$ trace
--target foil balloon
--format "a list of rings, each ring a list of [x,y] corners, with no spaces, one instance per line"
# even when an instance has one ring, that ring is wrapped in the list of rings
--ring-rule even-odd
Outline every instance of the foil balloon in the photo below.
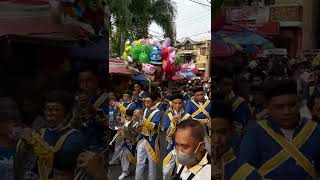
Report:
[[[157,47],[159,46],[153,45],[151,52],[149,56],[150,60],[151,60],[151,64],[156,65],[161,65],[162,63],[162,54],[159,48]]]
[[[176,60],[174,64],[175,66],[179,66],[180,65],[182,61],[180,56],[178,55],[176,55]]]
[[[167,37],[162,44],[162,48],[166,48],[170,46],[171,44],[171,39]]]
[[[151,51],[151,50],[146,44],[142,44],[140,47],[141,50],[145,52],[147,52],[145,53],[149,55]]]
[[[144,63],[142,63],[142,71],[148,74],[154,74],[154,73],[156,69],[156,67],[150,64]]]
[[[174,47],[170,47],[166,48],[168,49],[168,54],[172,53],[174,51]]]
[[[122,56],[122,59],[126,61],[128,60],[128,55],[125,51]]]
[[[176,54],[174,50],[173,52],[169,54],[169,59],[172,65],[173,64],[174,64],[176,60]]]
[[[162,61],[168,60],[167,59],[168,57],[168,53],[167,48],[162,48],[161,52],[162,56]]]
[[[139,63],[149,63],[150,62],[149,57],[145,51],[142,51],[139,56]]]
[[[132,58],[134,61],[139,60],[139,56],[141,52],[141,51],[139,47],[132,47],[131,50],[131,54]]]
[[[129,55],[127,59],[129,59],[127,61],[132,63],[133,61],[132,57],[130,56]]]

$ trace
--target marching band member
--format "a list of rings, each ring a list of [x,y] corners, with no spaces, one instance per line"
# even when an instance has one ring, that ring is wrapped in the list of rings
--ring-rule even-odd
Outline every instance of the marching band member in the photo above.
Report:
[[[204,129],[202,125],[199,121],[191,120],[186,120],[188,121],[183,121],[177,126],[175,135],[176,147],[175,147],[178,164],[175,166],[174,175],[173,174],[174,179],[189,180],[211,180],[211,159],[208,153],[205,148],[205,143],[204,139],[205,137],[205,133]]]
[[[205,100],[204,97],[204,91],[202,87],[198,87],[193,90],[194,94],[194,99],[188,102],[187,106],[186,104],[185,112],[190,114],[194,120],[196,120],[203,124],[206,130],[206,147],[208,152],[211,153],[211,147],[210,133],[208,125],[208,123],[210,120],[211,105],[211,101],[209,100]]]
[[[117,103],[117,107],[120,109],[120,113],[117,115],[120,116],[121,120],[125,120],[126,115],[126,111],[130,109],[130,110],[134,110],[138,108],[138,107],[135,102],[132,102],[132,92],[129,90],[128,90],[123,93],[123,101],[121,103]]]
[[[123,101],[120,103],[116,103],[116,108],[118,108],[120,110],[118,114],[116,119],[121,121],[119,122],[122,124],[125,122],[126,118],[126,113],[128,110],[132,111],[138,108],[138,107],[135,102],[132,102],[132,91],[131,91],[128,90],[123,93]],[[122,143],[120,139],[117,139],[115,143],[115,151],[111,161],[109,163],[110,165],[114,165],[118,163],[121,147],[122,146],[121,143]]]
[[[156,180],[156,165],[160,160],[159,137],[158,135],[159,131],[159,125],[162,115],[160,111],[155,106],[157,98],[156,94],[148,94],[145,99],[145,107],[143,114],[138,112],[133,115],[142,120],[142,130],[140,139],[137,145],[137,159],[135,179],[138,180],[143,180],[143,174],[146,163],[146,160],[148,160],[148,180]]]
[[[258,121],[257,125],[248,130],[244,137],[240,147],[239,163],[241,166],[238,171],[234,176],[241,173],[245,177],[256,169],[264,179],[269,179],[318,179],[320,170],[319,166],[320,162],[319,156],[320,146],[318,139],[320,132],[319,124],[311,120],[299,117],[299,111],[297,91],[297,87],[295,82],[287,80],[273,80],[266,87],[267,108],[269,115],[267,119]]]
[[[225,97],[226,101],[230,101],[232,103],[232,107],[234,119],[234,124],[236,124],[237,128],[236,130],[241,134],[243,134],[244,130],[244,129],[247,125],[250,118],[251,118],[251,114],[249,106],[245,99],[236,95],[235,94],[233,90],[233,81],[232,76],[228,74],[224,74],[219,77],[217,77],[217,82],[219,89],[223,94]]]
[[[58,179],[73,180],[74,175],[74,171],[76,164],[76,160],[79,154],[85,150],[85,142],[80,132],[69,127],[68,124],[67,114],[71,111],[72,105],[72,98],[69,99],[67,94],[59,91],[55,91],[50,93],[46,99],[45,108],[44,112],[46,121],[46,128],[40,130],[40,134],[36,133],[32,133],[32,129],[24,129],[23,136],[26,141],[33,146],[33,151],[37,158],[37,163],[32,171],[26,171],[25,179],[41,179],[39,180],[50,178]]]
[[[260,84],[260,86],[257,85],[252,88],[253,94],[253,102],[254,100],[253,107],[253,113],[251,113],[255,116],[255,120],[259,120],[267,118],[267,111],[268,113],[266,106],[266,100],[263,94],[263,88]]]
[[[171,97],[172,105],[173,109],[166,114],[164,121],[164,129],[166,133],[166,140],[168,143],[165,156],[163,163],[163,179],[166,180],[171,179],[173,170],[176,160],[174,151],[175,143],[173,137],[176,129],[176,125],[180,122],[186,120],[192,120],[191,115],[183,111],[183,95],[176,93],[174,93]]]
[[[121,163],[122,170],[122,174],[119,176],[119,180],[121,180],[128,176],[130,174],[129,167],[130,169],[130,164],[135,164],[136,162],[136,156],[135,158],[136,150],[136,142],[132,142],[131,140],[124,138],[121,146],[120,154],[119,158]],[[126,122],[132,120],[134,111],[133,109],[128,109],[126,112]]]
[[[88,66],[84,66],[86,67],[82,67],[78,72],[79,88],[79,89],[85,91],[89,94],[91,103],[93,104],[96,109],[102,109],[106,115],[108,111],[108,107],[107,100],[108,94],[101,89],[99,88],[98,73],[95,67]]]
[[[83,135],[86,140],[87,148],[87,150],[95,152],[99,152],[104,150],[106,148],[107,144],[107,134],[106,134],[109,128],[108,124],[107,117],[103,110],[99,109],[95,109],[93,105],[90,101],[89,96],[86,91],[80,91],[79,96],[79,103],[78,107],[79,109],[76,113],[72,123],[70,124],[80,124],[73,127],[78,129]]]
[[[229,180],[234,174],[238,169],[238,163],[237,158],[239,154],[239,147],[241,139],[234,133],[234,129],[232,113],[232,108],[230,104],[223,101],[214,101],[212,108],[212,117],[214,117],[212,122],[213,124],[212,128],[213,148],[213,160],[212,164],[213,168],[213,179],[222,180]],[[249,177],[249,179],[261,179],[258,173],[252,173]]]
[[[134,86],[134,92],[133,94],[134,98],[133,96],[134,101],[138,106],[139,108],[143,108],[143,99],[146,98],[147,92],[143,91],[142,86],[140,83],[135,83]]]

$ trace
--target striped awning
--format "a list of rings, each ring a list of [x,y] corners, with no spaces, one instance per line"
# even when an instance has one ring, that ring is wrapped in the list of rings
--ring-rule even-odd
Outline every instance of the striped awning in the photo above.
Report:
[[[136,73],[132,71],[128,68],[128,67],[126,63],[122,60],[109,60],[109,74],[115,74],[132,75]]]

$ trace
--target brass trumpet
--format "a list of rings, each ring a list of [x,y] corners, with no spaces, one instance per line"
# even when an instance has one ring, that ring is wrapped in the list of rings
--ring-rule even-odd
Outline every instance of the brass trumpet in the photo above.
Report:
[[[131,120],[124,123],[115,135],[109,144],[110,145],[112,145],[115,140],[116,140],[121,134],[122,138],[128,139],[133,142],[136,142],[138,137],[140,133],[140,128],[142,125],[142,123],[140,119],[139,119],[135,116],[133,116]],[[135,112],[142,111],[140,110],[136,110]]]

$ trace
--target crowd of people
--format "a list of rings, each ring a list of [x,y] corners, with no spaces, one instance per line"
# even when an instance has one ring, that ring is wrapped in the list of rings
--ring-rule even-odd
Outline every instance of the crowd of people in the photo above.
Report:
[[[131,89],[122,89],[111,93],[100,85],[97,69],[88,66],[78,69],[78,90],[74,95],[61,90],[50,91],[43,101],[41,113],[37,114],[31,100],[26,98],[17,106],[13,99],[1,98],[0,147],[0,179],[35,180],[53,179],[62,180],[96,180],[108,179],[110,172],[119,171],[114,164],[121,164],[119,179],[124,179],[131,175],[137,180],[151,180],[160,178],[165,180],[176,179],[189,180],[226,179],[317,179],[320,168],[319,154],[320,148],[317,137],[320,133],[319,121],[320,111],[319,65],[304,61],[299,62],[280,58],[268,58],[239,64],[225,63],[215,66],[213,81],[198,80],[179,82],[172,84],[145,85],[139,82],[132,82]],[[33,121],[23,121],[27,111],[32,112]]]
[[[108,146],[108,134],[109,130],[107,113],[108,109],[107,102],[107,93],[100,87],[98,77],[98,69],[94,66],[85,66],[78,69],[77,76],[78,87],[77,93],[73,94],[62,89],[56,89],[49,91],[42,101],[40,110],[36,109],[37,104],[33,102],[31,97],[23,98],[23,103],[15,103],[13,98],[3,98],[10,102],[11,106],[8,106],[8,102],[2,101],[4,108],[1,115],[1,144],[0,179],[9,180],[42,180],[51,179],[64,180],[107,179],[107,165],[106,161]]]
[[[170,87],[164,85],[160,86],[147,86],[145,91],[143,84],[135,81],[132,85],[132,90],[123,90],[122,96],[116,97],[116,93],[113,92],[109,93],[109,123],[113,129],[117,129],[122,132],[119,136],[115,135],[115,142],[113,154],[109,163],[109,169],[113,171],[113,165],[121,163],[122,174],[117,178],[123,179],[133,173],[136,180],[144,180],[144,171],[147,165],[148,174],[147,180],[157,179],[157,171],[162,170],[162,175],[164,180],[171,179],[211,179],[211,174],[210,155],[211,151],[210,130],[210,115],[211,109],[210,90],[210,83],[207,81],[195,80],[188,83],[171,85]],[[165,147],[166,151],[163,157],[161,157],[160,146]],[[128,128],[124,125],[135,120],[138,123],[132,123]],[[165,144],[160,144],[160,138],[165,138]],[[132,173],[129,169],[135,169]],[[159,164],[162,168],[157,168]]]
[[[316,139],[320,131],[318,123],[319,115],[319,92],[318,88],[319,76],[318,72],[319,66],[306,61],[289,60],[284,57],[275,56],[252,61],[240,64],[225,63],[216,66],[212,97],[212,124],[213,164],[213,179],[319,179],[319,160],[318,152],[320,147]]]

